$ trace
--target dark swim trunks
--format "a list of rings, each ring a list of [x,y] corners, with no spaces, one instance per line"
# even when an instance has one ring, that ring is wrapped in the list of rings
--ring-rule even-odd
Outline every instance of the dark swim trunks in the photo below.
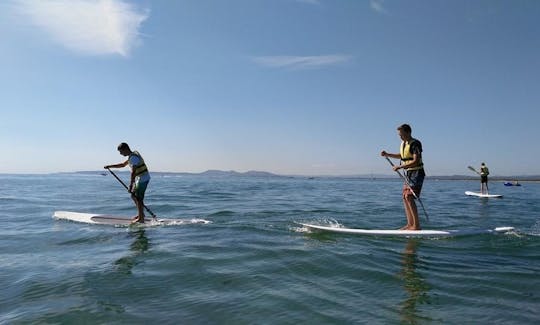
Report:
[[[417,197],[419,198],[422,187],[425,176],[425,172],[423,168],[419,170],[407,171],[406,176],[410,186],[413,190]],[[403,197],[409,196],[413,196],[413,194],[411,190],[407,184],[405,182],[403,189]]]
[[[133,189],[133,193],[138,199],[143,200],[145,195],[145,192],[147,188],[149,182],[137,182],[134,187]]]

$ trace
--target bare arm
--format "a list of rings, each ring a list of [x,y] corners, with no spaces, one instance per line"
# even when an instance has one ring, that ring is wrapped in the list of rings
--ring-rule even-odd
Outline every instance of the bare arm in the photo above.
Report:
[[[413,159],[404,164],[400,165],[395,167],[394,170],[411,168],[414,167],[416,167],[419,163],[421,159],[421,155],[419,154],[413,154]]]
[[[386,157],[388,157],[396,159],[401,159],[401,155],[399,154],[387,153],[387,152],[383,150],[381,153],[381,156]]]
[[[131,173],[129,189],[129,192],[132,192],[133,187],[135,180],[135,168],[132,168]]]
[[[125,160],[127,161],[120,163],[111,165],[107,165],[103,167],[106,169],[113,168],[122,168],[127,166],[128,164],[128,160]]]

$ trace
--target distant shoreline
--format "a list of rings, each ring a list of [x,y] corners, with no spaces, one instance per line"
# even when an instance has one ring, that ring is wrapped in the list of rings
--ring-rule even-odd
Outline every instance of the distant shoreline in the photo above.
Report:
[[[270,177],[293,178],[323,179],[326,178],[361,179],[381,180],[390,179],[396,179],[400,177],[395,174],[369,174],[347,175],[287,175],[275,174],[270,172],[260,171],[251,171],[243,172],[215,170],[208,170],[204,172],[151,172],[153,176],[199,176],[222,177]],[[533,175],[515,176],[494,176],[489,178],[489,182],[540,182],[540,175]],[[426,176],[427,180],[444,181],[448,180],[457,181],[479,181],[479,177],[475,176],[461,175],[437,175],[433,176]],[[99,170],[93,171],[84,171],[68,172],[48,173],[51,174],[72,174],[95,175],[108,175],[108,172]],[[0,175],[24,175],[24,173],[18,174],[0,173]],[[129,173],[126,169],[125,171],[117,171],[120,173]],[[30,176],[32,173],[28,173]]]

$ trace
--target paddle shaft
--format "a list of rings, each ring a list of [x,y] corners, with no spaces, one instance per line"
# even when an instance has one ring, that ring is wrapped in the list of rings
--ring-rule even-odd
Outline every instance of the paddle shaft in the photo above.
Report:
[[[479,175],[481,175],[481,173],[477,171],[474,167],[470,166],[468,166],[468,170],[469,169]]]
[[[405,176],[398,170],[396,170],[397,174],[403,179],[405,183],[408,187],[412,193],[415,198],[417,199],[421,206],[425,215],[427,221],[429,221],[429,217],[424,206],[422,201],[421,200],[416,194],[412,188],[406,176]],[[394,163],[386,156],[385,157],[386,159],[392,167],[395,167]]]
[[[114,172],[109,169],[111,168],[107,168],[108,171],[121,183],[128,192],[134,195],[134,193],[130,192],[128,187],[127,186]],[[143,203],[142,204],[146,211],[151,214],[151,216],[155,219],[157,218],[155,214]]]

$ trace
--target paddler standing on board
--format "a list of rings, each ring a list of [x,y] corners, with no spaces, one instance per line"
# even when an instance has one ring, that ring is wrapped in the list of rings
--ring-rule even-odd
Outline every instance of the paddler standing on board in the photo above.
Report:
[[[144,211],[144,204],[143,202],[146,189],[150,179],[150,175],[143,159],[139,152],[131,150],[127,143],[121,143],[117,148],[122,156],[128,157],[128,159],[124,162],[116,164],[104,166],[105,169],[116,168],[122,168],[128,165],[131,167],[131,171],[130,184],[128,189],[137,208],[138,215],[133,218],[132,222],[144,223],[145,216]]]
[[[484,194],[488,194],[488,180],[489,170],[485,163],[483,162],[482,161],[480,169],[481,183],[481,193]]]
[[[382,151],[380,156],[400,159],[402,163],[398,166],[394,166],[392,170],[397,171],[402,168],[406,171],[405,182],[403,189],[403,199],[407,221],[407,225],[401,228],[401,230],[421,230],[420,225],[417,207],[414,199],[419,197],[422,187],[425,175],[422,159],[422,146],[419,140],[412,138],[412,128],[407,124],[403,124],[397,128],[398,134],[402,141],[400,148],[400,153],[393,154]]]

